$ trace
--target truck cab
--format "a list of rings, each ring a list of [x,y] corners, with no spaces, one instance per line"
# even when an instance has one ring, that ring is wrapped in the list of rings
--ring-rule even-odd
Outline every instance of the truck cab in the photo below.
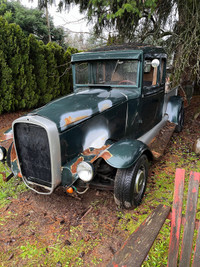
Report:
[[[163,118],[163,106],[165,90],[166,66],[166,60],[167,56],[164,49],[147,46],[143,47],[138,46],[133,48],[128,45],[123,51],[121,46],[115,48],[115,50],[110,50],[110,47],[106,48],[102,51],[101,49],[86,53],[81,53],[72,55],[72,63],[74,87],[75,92],[87,89],[98,88],[115,88],[122,93],[124,92],[128,101],[128,112],[126,130],[126,134],[136,138],[143,134],[157,124]],[[137,120],[135,117],[134,109],[137,105]],[[158,65],[152,66],[152,59]],[[137,132],[135,127],[138,127]]]

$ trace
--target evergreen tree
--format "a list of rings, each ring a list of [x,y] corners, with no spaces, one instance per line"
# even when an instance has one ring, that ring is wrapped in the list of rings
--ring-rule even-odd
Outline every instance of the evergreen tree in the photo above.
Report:
[[[59,91],[59,73],[57,67],[57,65],[54,53],[54,43],[48,43],[45,47],[44,54],[45,52],[45,59],[47,63],[47,86],[48,90],[44,96],[43,101],[45,102],[43,103],[48,103],[50,101],[57,95],[57,91]]]
[[[40,106],[58,97],[71,92],[72,84],[72,78],[70,66],[71,54],[78,50],[69,48],[65,54],[64,49],[55,43],[50,43],[46,46],[42,41],[38,41],[35,36],[31,35],[27,38],[19,26],[15,24],[9,24],[4,18],[0,17],[0,113],[7,111],[12,111],[22,109],[28,109]]]
[[[78,50],[74,48],[68,47],[68,48],[64,55],[64,60],[66,64],[65,69],[65,81],[64,85],[65,83],[63,94],[68,94],[72,92],[73,86],[73,82],[72,71],[70,65],[71,59],[71,55],[78,52]],[[61,78],[64,79],[64,76]]]
[[[49,24],[50,30],[49,30],[48,29],[46,22],[46,17],[43,11],[36,8],[30,8],[32,9],[27,8],[22,5],[17,1],[14,1],[0,0],[0,15],[4,17],[9,23],[15,23],[21,27],[27,37],[30,35],[28,34],[33,34],[38,40],[42,40],[46,45],[49,41],[49,31],[50,31],[51,39],[51,41],[56,42],[60,45],[66,48],[66,45],[64,40],[64,36],[65,36],[63,28],[54,26],[53,19],[50,15],[49,18]]]
[[[12,70],[12,77],[14,81],[14,88],[15,100],[13,104],[13,109],[17,108],[23,108],[31,106],[30,102],[33,97],[34,88],[31,87],[34,82],[32,78],[32,66],[29,65],[29,49],[27,40],[24,35],[20,27],[14,24],[7,24],[7,30],[8,36],[6,41],[7,49],[6,57],[7,63]],[[27,79],[27,75],[28,76],[30,80]]]
[[[47,62],[45,59],[45,46],[43,42],[42,41],[38,41],[35,36],[31,35],[30,35],[28,39],[29,47],[30,45],[30,50],[29,55],[30,63],[33,67],[32,73],[35,78],[36,82],[35,95],[35,101],[40,105],[44,104],[43,97],[46,93],[47,87],[47,79],[48,81],[47,72]]]
[[[0,114],[4,111],[10,111],[11,109],[14,95],[13,94],[14,83],[12,77],[12,71],[8,66],[4,57],[4,54],[2,50],[0,50]]]

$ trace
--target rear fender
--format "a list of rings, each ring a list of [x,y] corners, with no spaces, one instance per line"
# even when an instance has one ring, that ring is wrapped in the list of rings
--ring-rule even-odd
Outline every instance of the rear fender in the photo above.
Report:
[[[166,113],[167,113],[169,117],[169,121],[174,123],[177,124],[178,124],[179,114],[180,111],[182,106],[183,106],[183,98],[180,96],[172,96],[172,98],[171,96],[167,105],[167,108]]]
[[[111,156],[108,158],[104,158],[105,161],[111,166],[115,168],[128,168],[134,164],[136,163],[136,162],[142,154],[146,153],[148,157],[151,161],[153,158],[153,156],[147,145],[142,142],[138,140],[134,140],[126,139],[127,140],[122,140],[115,143],[107,149],[108,152]]]

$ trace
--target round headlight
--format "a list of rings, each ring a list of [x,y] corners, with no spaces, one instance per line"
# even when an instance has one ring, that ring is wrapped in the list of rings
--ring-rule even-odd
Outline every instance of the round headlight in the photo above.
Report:
[[[92,180],[93,176],[93,167],[88,163],[84,161],[80,163],[77,167],[77,173],[80,179],[84,181],[84,182],[88,182]]]
[[[0,146],[0,161],[4,160],[6,156],[7,151],[6,150],[4,147]]]

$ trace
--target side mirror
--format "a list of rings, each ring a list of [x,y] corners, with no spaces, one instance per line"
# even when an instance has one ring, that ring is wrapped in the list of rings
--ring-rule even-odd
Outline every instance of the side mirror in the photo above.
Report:
[[[151,63],[151,64],[153,68],[157,68],[160,64],[160,61],[157,59],[153,59]]]
[[[144,73],[149,73],[151,70],[151,61],[147,60],[145,60],[144,65]]]

